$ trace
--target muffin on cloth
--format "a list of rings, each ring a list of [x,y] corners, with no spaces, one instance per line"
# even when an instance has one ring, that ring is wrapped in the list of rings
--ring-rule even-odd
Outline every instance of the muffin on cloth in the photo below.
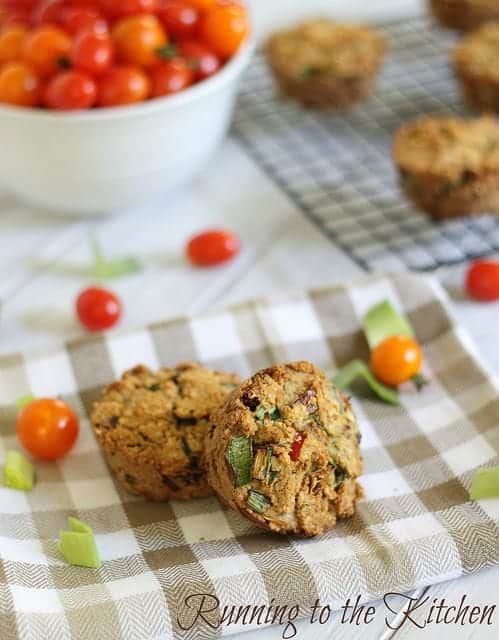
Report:
[[[239,383],[238,376],[213,371],[191,363],[185,363],[172,368],[164,368],[154,372],[140,365],[124,373],[121,379],[114,382],[104,389],[101,399],[94,403],[91,418],[94,432],[109,466],[122,486],[129,492],[152,500],[183,499],[212,495],[202,465],[204,441],[209,425],[209,415]]]
[[[241,384],[212,415],[212,425],[206,441],[207,476],[209,482],[221,501],[261,527],[276,533],[315,536],[335,526],[337,519],[352,516],[362,491],[356,480],[362,471],[362,460],[359,448],[360,432],[349,401],[329,380],[324,373],[308,362],[295,362],[270,367],[259,372]]]
[[[460,81],[465,96],[470,104],[480,110],[499,112],[499,21],[486,24],[464,38],[454,51],[453,58],[457,76]]]
[[[499,213],[499,125],[493,117],[483,117],[475,119],[423,117],[402,126],[396,133],[393,150],[395,162],[398,168],[402,187],[408,197],[417,206],[438,219],[448,218],[478,213]]]
[[[278,32],[271,36],[266,45],[266,57],[282,92],[307,106],[316,107],[346,107],[365,100],[372,91],[377,75],[388,47],[385,39],[375,30],[366,26],[336,23],[326,19],[316,19],[301,24],[290,30]]]
[[[430,0],[430,7],[433,14],[439,23],[443,26],[453,29],[464,31],[472,30],[486,22],[494,20],[499,20],[499,2],[496,0]]]

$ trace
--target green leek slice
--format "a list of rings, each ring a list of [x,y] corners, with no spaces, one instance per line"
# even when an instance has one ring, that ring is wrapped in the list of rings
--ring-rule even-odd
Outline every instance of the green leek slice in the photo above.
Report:
[[[265,512],[270,505],[270,500],[264,495],[256,491],[250,490],[248,495],[247,504],[251,509],[257,513],[261,513]]]
[[[473,479],[469,497],[473,500],[480,500],[486,498],[499,497],[499,466],[494,467],[478,469]]]
[[[398,405],[399,401],[398,392],[394,389],[385,385],[378,381],[364,362],[358,359],[354,359],[337,372],[333,379],[334,384],[341,390],[347,389],[352,383],[358,379],[362,379],[366,381],[371,390],[381,399],[389,404]]]
[[[6,458],[3,473],[3,482],[5,486],[14,489],[24,491],[29,491],[33,488],[35,477],[35,468],[23,454],[17,451],[11,450],[6,452]]]
[[[232,468],[234,475],[234,483],[235,487],[239,487],[249,483],[251,480],[251,473],[253,462],[252,442],[250,437],[242,436],[236,436],[231,439],[226,454],[226,460]]]
[[[16,402],[16,406],[20,411],[33,402],[36,398],[32,394],[28,394],[19,398]]]
[[[142,268],[141,264],[136,258],[128,256],[109,259],[105,257],[100,245],[94,236],[90,239],[93,258],[92,275],[101,279],[110,279],[117,278],[139,272]]]
[[[389,337],[398,335],[414,338],[414,333],[407,319],[399,313],[388,300],[384,300],[370,309],[364,317],[363,322],[363,327],[367,341],[371,350],[373,350],[379,344]]]
[[[100,568],[101,562],[92,529],[85,523],[73,517],[69,517],[68,520],[69,531],[60,531],[59,542],[59,549],[67,562],[72,565],[90,568]]]

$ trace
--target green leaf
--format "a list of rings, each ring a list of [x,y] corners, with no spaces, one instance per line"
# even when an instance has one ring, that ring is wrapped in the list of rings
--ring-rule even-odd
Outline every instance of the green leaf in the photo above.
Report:
[[[67,562],[72,565],[93,568],[100,568],[101,562],[92,529],[85,523],[73,517],[69,517],[68,520],[69,531],[60,531],[59,542],[59,549]]]
[[[384,300],[370,309],[363,319],[363,327],[367,341],[371,350],[373,349],[384,340],[389,337],[397,335],[401,336],[414,337],[414,333],[407,319],[396,311],[396,310],[388,300]]]
[[[257,513],[261,513],[265,512],[270,505],[270,500],[264,495],[256,491],[250,490],[248,495],[247,504],[250,508]]]
[[[469,497],[473,500],[477,500],[494,497],[499,497],[499,466],[494,467],[478,469],[473,479]]]
[[[171,43],[167,45],[163,46],[156,49],[156,53],[160,58],[168,60],[174,58],[177,54],[177,47]]]
[[[251,481],[251,474],[253,459],[252,443],[251,438],[244,436],[236,436],[231,439],[226,454],[226,459],[234,473],[234,481],[235,487],[243,486]]]
[[[30,404],[36,399],[34,395],[30,394],[28,394],[21,397],[16,401],[16,405],[19,410],[23,409]]]
[[[35,477],[35,468],[27,458],[21,453],[17,451],[11,450],[6,452],[6,458],[3,473],[3,482],[5,486],[14,489],[24,491],[29,491],[33,488]]]
[[[339,370],[333,378],[333,381],[339,389],[344,390],[350,386],[355,381],[359,379],[364,379],[370,388],[379,398],[388,403],[395,405],[399,405],[399,399],[398,392],[394,389],[383,384],[377,380],[368,367],[363,361],[357,359],[352,361]]]
[[[90,240],[93,258],[92,275],[97,278],[104,279],[113,279],[133,274],[139,272],[142,268],[140,261],[133,257],[122,257],[110,259],[106,258],[103,253],[101,247],[96,238],[93,235]]]

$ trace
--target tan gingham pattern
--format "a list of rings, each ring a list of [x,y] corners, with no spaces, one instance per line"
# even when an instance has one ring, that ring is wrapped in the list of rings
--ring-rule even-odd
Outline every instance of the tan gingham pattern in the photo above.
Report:
[[[16,446],[14,401],[22,395],[61,396],[79,410],[82,433],[72,454],[57,464],[37,464],[38,481],[34,490],[27,494],[0,487],[0,638],[130,640],[213,637],[220,633],[203,623],[184,633],[180,628],[190,622],[184,599],[191,593],[215,594],[223,605],[260,604],[300,605],[302,615],[318,597],[323,604],[337,605],[353,594],[366,599],[456,577],[499,562],[499,499],[470,503],[467,493],[475,468],[499,463],[499,387],[472,355],[472,347],[446,311],[444,292],[431,280],[415,276],[371,277],[346,287],[313,292],[298,299],[245,304],[213,315],[164,322],[129,334],[76,341],[56,353],[27,357],[17,355],[0,359],[0,460],[5,450]],[[361,425],[366,470],[362,482],[366,495],[355,516],[324,536],[309,541],[268,535],[220,506],[215,498],[155,505],[127,495],[113,481],[95,443],[86,416],[99,388],[139,361],[154,367],[194,358],[207,365],[245,375],[272,362],[306,358],[331,371],[354,357],[368,356],[359,320],[372,304],[386,297],[408,315],[426,354],[425,372],[433,382],[419,395],[409,388],[402,396],[402,406],[395,408],[369,398],[354,401]],[[78,516],[94,528],[103,563],[99,571],[66,566],[56,549],[56,539],[69,514]],[[233,626],[223,629],[224,634],[242,630]]]

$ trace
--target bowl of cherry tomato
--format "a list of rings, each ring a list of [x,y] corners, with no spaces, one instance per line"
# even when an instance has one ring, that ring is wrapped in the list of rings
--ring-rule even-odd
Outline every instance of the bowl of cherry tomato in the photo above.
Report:
[[[69,214],[99,214],[128,208],[168,192],[196,174],[208,161],[226,133],[231,120],[239,81],[254,49],[246,6],[234,0],[0,0],[0,187],[37,207]]]

